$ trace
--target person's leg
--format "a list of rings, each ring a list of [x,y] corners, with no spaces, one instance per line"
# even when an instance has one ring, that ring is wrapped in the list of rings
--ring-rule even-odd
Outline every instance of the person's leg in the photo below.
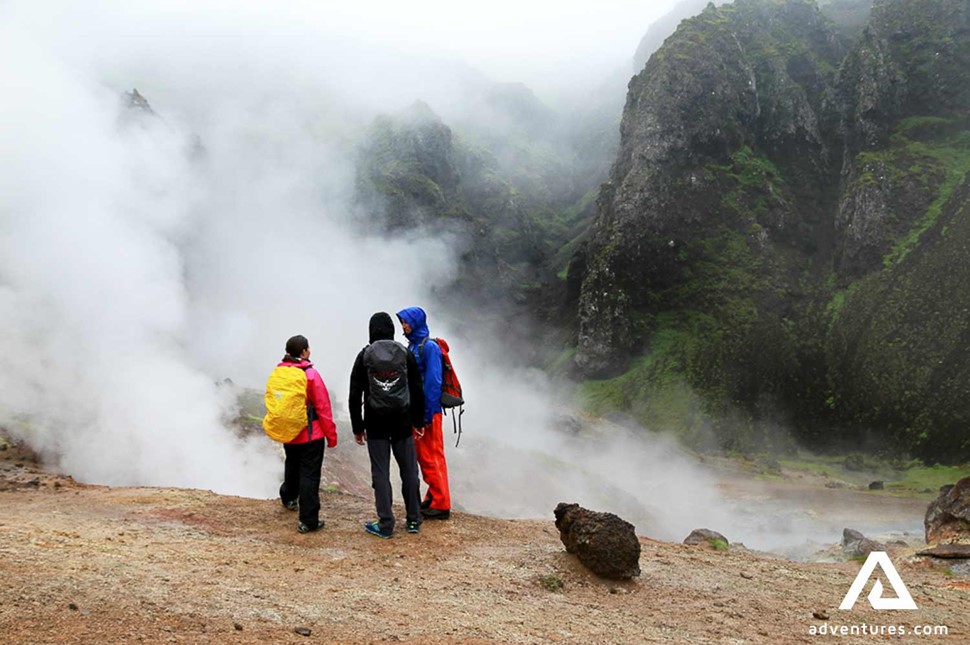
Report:
[[[426,430],[423,437],[414,439],[418,459],[424,479],[428,486],[432,502],[429,508],[440,511],[450,510],[451,505],[442,429],[442,415],[439,413],[434,415],[432,423]]]
[[[420,523],[421,519],[420,508],[420,497],[418,473],[418,466],[416,458],[413,437],[409,435],[405,437],[393,440],[391,445],[399,470],[402,482],[402,494],[406,509],[408,522],[415,522]]]
[[[374,490],[376,511],[379,519],[378,524],[381,531],[387,534],[393,533],[395,524],[392,507],[392,490],[389,473],[390,465],[391,442],[386,439],[374,439],[368,436],[367,443],[371,466],[372,484]]]
[[[297,501],[299,495],[300,479],[300,445],[283,445],[285,455],[284,468],[284,479],[280,487],[279,492],[280,500],[284,505],[288,505]]]
[[[324,456],[325,440],[321,439],[303,445],[300,461],[299,510],[300,522],[308,526],[312,531],[317,527],[319,519],[320,502],[319,491],[322,465]]]

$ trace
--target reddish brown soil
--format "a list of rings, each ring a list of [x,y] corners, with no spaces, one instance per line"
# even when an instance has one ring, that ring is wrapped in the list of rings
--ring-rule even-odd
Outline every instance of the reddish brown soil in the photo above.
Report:
[[[301,536],[296,530],[296,517],[275,501],[229,497],[198,490],[86,486],[42,471],[21,448],[11,447],[0,454],[0,642],[7,643],[416,643],[775,643],[818,642],[827,638],[809,635],[810,626],[868,624],[949,626],[949,643],[970,640],[970,585],[907,550],[892,556],[919,607],[916,612],[876,612],[863,597],[850,613],[837,609],[860,564],[800,564],[740,550],[725,552],[642,539],[641,578],[621,583],[596,578],[564,551],[550,515],[549,521],[511,521],[457,513],[447,522],[426,522],[419,535],[400,534],[385,542],[364,533],[361,527],[373,515],[372,499],[337,493],[323,494],[325,530]],[[838,643],[872,642],[872,637],[838,637]],[[826,612],[828,620],[812,617],[814,612]],[[298,634],[296,628],[310,629],[309,637]],[[560,592],[546,589],[561,580]]]

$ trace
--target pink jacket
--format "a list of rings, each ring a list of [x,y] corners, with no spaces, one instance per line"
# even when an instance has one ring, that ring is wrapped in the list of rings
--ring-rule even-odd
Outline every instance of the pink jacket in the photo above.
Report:
[[[302,444],[325,437],[327,441],[327,447],[334,448],[337,444],[337,436],[335,424],[333,420],[331,404],[329,394],[321,376],[308,360],[302,360],[297,363],[286,361],[280,362],[276,367],[290,366],[296,368],[305,368],[307,380],[307,400],[316,412],[310,439],[306,427],[289,444]]]

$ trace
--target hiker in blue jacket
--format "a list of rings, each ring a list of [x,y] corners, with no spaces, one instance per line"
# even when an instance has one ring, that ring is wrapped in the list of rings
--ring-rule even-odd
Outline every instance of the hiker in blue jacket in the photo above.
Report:
[[[442,409],[441,404],[442,382],[442,358],[440,346],[430,337],[425,311],[419,307],[409,307],[396,313],[409,343],[408,349],[414,354],[422,375],[425,403],[423,426],[414,430],[415,446],[422,477],[429,488],[422,504],[422,515],[427,519],[449,519],[451,504],[442,428]]]

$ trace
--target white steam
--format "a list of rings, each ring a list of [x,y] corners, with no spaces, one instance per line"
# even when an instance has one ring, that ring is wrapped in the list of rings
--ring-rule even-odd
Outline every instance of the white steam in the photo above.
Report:
[[[360,239],[350,230],[345,198],[351,184],[352,162],[342,126],[348,117],[328,109],[324,87],[315,88],[321,101],[283,94],[278,82],[252,87],[238,78],[209,95],[200,91],[206,82],[178,44],[151,41],[134,16],[115,15],[116,38],[92,17],[66,16],[41,33],[33,29],[52,14],[18,5],[3,20],[0,82],[6,91],[0,145],[0,421],[57,466],[83,480],[102,483],[192,486],[249,495],[271,495],[279,474],[278,455],[264,438],[239,439],[225,424],[236,405],[230,390],[216,386],[224,377],[258,388],[291,334],[310,336],[315,359],[339,402],[354,354],[365,341],[367,318],[375,309],[421,301],[427,287],[450,274],[452,261],[444,240],[423,237],[390,241]],[[108,84],[122,69],[137,68],[130,84],[149,77],[158,59],[170,64],[156,78],[175,89],[158,95],[174,109],[161,117],[121,107],[121,87]],[[118,59],[110,64],[82,37],[87,26],[102,46],[113,42]],[[215,54],[231,75],[232,46]],[[277,58],[262,70],[271,77],[285,62]],[[182,76],[197,96],[175,86]],[[193,149],[193,135],[199,135],[203,149]],[[252,60],[241,48],[240,63]]]

